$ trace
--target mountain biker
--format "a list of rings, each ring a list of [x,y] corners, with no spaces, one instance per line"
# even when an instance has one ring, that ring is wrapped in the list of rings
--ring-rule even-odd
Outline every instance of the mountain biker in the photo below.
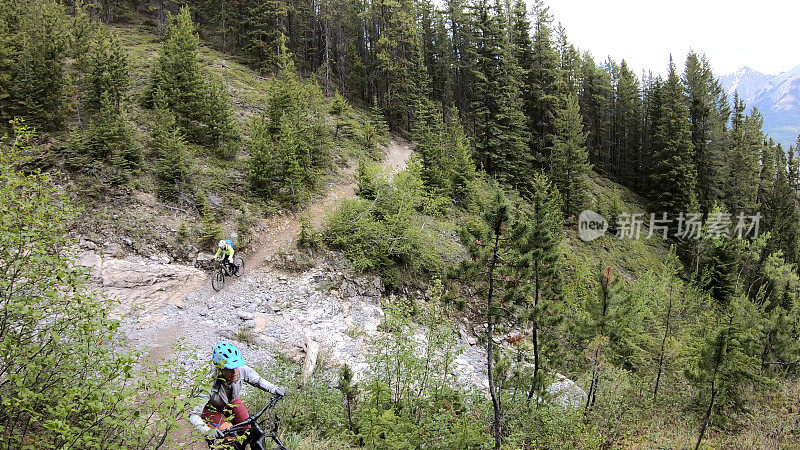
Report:
[[[223,448],[228,447],[236,441],[236,437],[225,437],[222,431],[241,422],[248,418],[249,414],[239,397],[243,381],[262,390],[283,397],[286,393],[286,389],[270,383],[264,379],[254,370],[246,365],[245,361],[238,349],[232,344],[223,341],[214,347],[212,355],[212,361],[215,368],[214,373],[215,377],[208,392],[202,397],[190,414],[190,421],[213,448]],[[252,436],[251,450],[263,450],[260,444],[260,436]],[[249,425],[239,435],[244,435],[250,431]]]
[[[233,262],[234,254],[234,250],[231,241],[227,240],[220,240],[218,244],[218,249],[214,257],[215,259],[219,260],[220,256],[223,256],[220,262],[228,267],[228,272],[232,273],[236,271],[236,268]]]

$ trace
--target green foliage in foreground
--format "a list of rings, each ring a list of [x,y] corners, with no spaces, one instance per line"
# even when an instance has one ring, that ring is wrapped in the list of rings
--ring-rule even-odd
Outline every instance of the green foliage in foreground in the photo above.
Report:
[[[186,397],[192,393],[196,377],[182,365],[171,362],[158,367],[142,367],[143,356],[127,349],[118,331],[118,322],[108,317],[113,303],[87,289],[85,273],[77,268],[69,255],[67,228],[75,213],[64,194],[53,186],[53,178],[45,173],[22,174],[16,166],[29,155],[34,136],[21,122],[15,122],[15,136],[5,136],[0,145],[0,268],[0,307],[3,311],[0,332],[0,448],[18,449],[95,448],[153,449],[162,444],[174,449],[181,446],[166,439],[187,409]],[[185,360],[185,355],[178,351],[178,357]]]
[[[383,334],[370,338],[373,350],[368,357],[368,369],[354,378],[348,365],[337,371],[321,369],[304,384],[297,384],[301,377],[300,368],[282,359],[274,368],[261,373],[274,373],[278,382],[291,388],[290,394],[278,405],[286,443],[297,443],[292,448],[316,448],[324,441],[327,448],[409,449],[414,448],[449,449],[489,449],[493,441],[489,433],[491,414],[482,395],[476,392],[466,393],[453,389],[456,384],[453,360],[460,351],[452,337],[453,320],[440,299],[441,287],[435,284],[429,292],[430,301],[426,306],[407,303],[384,304],[387,314],[382,326]],[[520,396],[508,401],[508,448],[542,448],[558,442],[561,448],[597,448],[601,440],[596,427],[584,424],[580,413],[545,403],[531,406]],[[267,394],[258,393],[244,401],[255,408],[267,401]],[[305,445],[299,436],[316,436],[315,444]],[[411,337],[420,333],[425,337],[421,339]]]

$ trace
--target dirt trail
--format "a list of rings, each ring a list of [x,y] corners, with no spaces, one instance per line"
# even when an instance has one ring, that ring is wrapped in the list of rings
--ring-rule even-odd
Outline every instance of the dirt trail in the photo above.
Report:
[[[316,228],[321,227],[327,214],[336,210],[342,201],[356,197],[357,182],[355,178],[356,166],[352,164],[343,170],[339,183],[335,183],[325,196],[314,200],[303,210],[293,213],[276,214],[260,224],[261,234],[254,236],[254,241],[249,247],[256,252],[243,250],[247,272],[265,266],[268,256],[274,257],[280,249],[288,249],[299,236],[301,218],[307,216],[311,218],[312,225]],[[152,361],[160,361],[169,356],[173,345],[184,334],[183,330],[189,327],[196,327],[196,324],[188,323],[185,318],[165,328],[155,328],[147,346],[147,351]],[[406,166],[407,160],[413,151],[411,142],[399,136],[394,136],[385,148],[383,166],[389,175],[402,171]],[[188,286],[182,296],[191,296],[208,300],[215,295],[209,281],[200,286]],[[233,277],[226,280],[226,285],[244,281]]]
[[[351,164],[341,172],[341,181],[333,186],[324,197],[313,200],[305,209],[295,213],[276,215],[266,220],[264,227],[267,231],[262,235],[257,237],[256,252],[247,254],[248,269],[264,266],[267,256],[274,256],[278,250],[290,247],[300,234],[300,218],[308,216],[314,228],[319,229],[323,224],[326,216],[337,209],[339,205],[343,200],[355,198],[357,185],[356,174],[357,165]],[[390,174],[396,173],[405,169],[408,157],[413,153],[412,143],[399,136],[394,136],[386,148],[384,155],[383,167]]]
[[[341,172],[338,181],[330,186],[326,195],[311,201],[302,211],[277,214],[261,222],[249,248],[240,250],[246,260],[246,276],[240,279],[232,277],[226,280],[226,285],[221,294],[227,291],[237,283],[245,283],[253,280],[248,275],[267,265],[268,257],[272,260],[281,249],[289,249],[299,235],[301,217],[310,217],[313,227],[319,229],[323,224],[326,216],[337,209],[343,200],[356,198],[356,166],[352,164]],[[174,344],[181,338],[191,339],[192,331],[203,326],[198,320],[197,314],[181,308],[178,314],[160,323],[153,323],[138,331],[147,337],[143,340],[139,337],[139,342],[144,344],[150,360],[157,363],[171,356]],[[385,148],[383,166],[388,176],[403,170],[412,151],[412,143],[395,135]],[[216,295],[209,280],[202,284],[187,285],[180,294],[181,298],[190,298],[207,303],[215,301]],[[195,434],[186,421],[179,421],[178,432],[193,449],[199,450],[207,448],[203,443],[192,442]],[[191,347],[194,342],[185,342]],[[269,270],[268,267],[259,271]]]

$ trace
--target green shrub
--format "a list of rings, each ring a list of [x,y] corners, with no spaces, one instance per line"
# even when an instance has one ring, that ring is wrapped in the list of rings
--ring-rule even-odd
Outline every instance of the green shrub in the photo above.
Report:
[[[200,243],[204,248],[209,249],[214,248],[218,242],[223,236],[223,230],[221,224],[218,223],[215,214],[208,213],[203,215],[201,219],[202,225],[202,229],[200,237]]]
[[[330,152],[331,142],[330,130],[324,121],[323,96],[318,86],[303,83],[290,65],[273,81],[269,92],[268,107],[265,114],[255,117],[251,125],[251,137],[249,171],[252,192],[264,200],[275,200],[287,205],[301,204],[316,190],[322,176],[330,166],[331,158]]]
[[[155,118],[152,129],[150,147],[152,156],[155,160],[154,169],[155,178],[158,184],[157,192],[161,198],[173,201],[178,200],[180,194],[191,187],[191,175],[193,171],[191,155],[188,150],[182,134],[176,123],[172,114],[160,99],[160,90],[155,106]]]
[[[0,327],[0,379],[3,385],[0,400],[0,428],[3,434],[1,447],[18,449],[106,448],[151,449],[161,445],[171,448],[186,448],[173,436],[177,420],[182,420],[199,385],[197,374],[187,369],[193,365],[185,351],[176,351],[181,364],[172,359],[157,366],[147,364],[144,356],[127,348],[118,323],[109,315],[114,303],[89,289],[86,276],[68,256],[68,228],[76,214],[67,197],[55,187],[55,180],[48,174],[23,175],[15,165],[23,162],[32,133],[17,122],[15,128],[17,134],[10,145],[5,137],[0,145],[0,259],[6,268],[0,276],[0,299],[4,312],[4,326]],[[21,242],[26,247],[24,252],[18,251]]]
[[[389,183],[382,177],[381,166],[377,164],[369,164],[366,159],[363,157],[359,159],[357,171],[357,189],[356,193],[361,197],[368,200],[374,200],[380,190],[382,190]]]
[[[307,215],[300,218],[300,231],[297,242],[298,247],[303,248],[307,248],[313,250],[319,249],[322,243],[322,240],[319,232],[314,229],[310,219]]]
[[[538,405],[522,400],[508,406],[507,421],[508,434],[504,443],[512,447],[529,448],[549,448],[572,449],[600,448],[604,440],[596,425],[587,424],[584,420],[582,408],[577,408],[566,410],[559,405],[544,403]]]
[[[436,224],[419,213],[431,202],[423,188],[418,161],[412,160],[406,170],[397,174],[391,183],[379,184],[373,201],[358,199],[345,201],[329,219],[323,234],[323,241],[332,248],[341,250],[357,271],[373,271],[379,273],[390,287],[402,284],[404,278],[417,279],[442,272],[446,260],[452,259],[453,247],[446,242]],[[408,278],[402,275],[408,271]]]

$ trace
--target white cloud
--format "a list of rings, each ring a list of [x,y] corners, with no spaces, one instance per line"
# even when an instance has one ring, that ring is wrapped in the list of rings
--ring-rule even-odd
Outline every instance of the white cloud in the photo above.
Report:
[[[670,52],[681,71],[689,49],[707,55],[716,75],[731,73],[743,65],[768,74],[780,73],[800,64],[800,52],[797,48],[798,37],[797,24],[800,19],[800,1],[759,0],[755,1],[731,0],[549,0],[548,4],[556,26],[559,21],[564,26],[569,40],[583,51],[589,50],[598,62],[609,56],[619,63],[623,59],[640,75],[642,68],[665,74]]]

